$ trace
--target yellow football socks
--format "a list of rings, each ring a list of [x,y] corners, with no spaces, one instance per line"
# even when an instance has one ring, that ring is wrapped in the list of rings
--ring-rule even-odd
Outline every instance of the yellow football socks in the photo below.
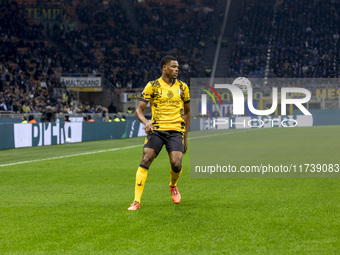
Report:
[[[170,168],[171,175],[170,180],[170,186],[173,187],[177,186],[177,183],[179,178],[182,173],[182,171],[183,167],[182,167],[180,172],[175,173],[177,172],[175,172]]]
[[[134,201],[136,201],[140,203],[141,198],[143,191],[145,182],[147,177],[148,169],[147,167],[140,165],[137,171],[136,175],[135,192],[135,197]]]

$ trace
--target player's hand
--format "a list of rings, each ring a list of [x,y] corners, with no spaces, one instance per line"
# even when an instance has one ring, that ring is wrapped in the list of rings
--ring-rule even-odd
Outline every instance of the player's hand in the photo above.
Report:
[[[147,123],[146,125],[145,123],[145,130],[146,134],[152,134],[153,132],[153,127],[152,123],[148,122]]]

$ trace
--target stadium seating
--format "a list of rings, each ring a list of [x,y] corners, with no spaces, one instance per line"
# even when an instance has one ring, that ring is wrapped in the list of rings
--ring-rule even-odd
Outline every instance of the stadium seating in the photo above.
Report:
[[[304,0],[300,1],[267,1],[245,0],[242,3],[242,9],[237,31],[234,38],[234,46],[232,58],[228,71],[228,77],[242,76],[255,77],[265,77],[266,66],[268,69],[268,77],[288,77],[292,78],[297,77],[317,77],[328,78],[339,77],[340,52],[339,47],[339,33],[338,28],[340,12],[340,5],[339,1],[325,1],[321,0],[313,1]],[[269,65],[267,66],[267,57],[269,57]]]
[[[112,83],[124,91],[143,87],[148,80],[160,76],[159,59],[166,54],[175,55],[179,60],[181,67],[181,79],[188,82],[190,77],[197,77],[204,69],[202,61],[207,33],[212,19],[212,13],[206,11],[206,7],[212,9],[217,1],[197,0],[146,0],[132,1],[135,5],[127,7],[115,1],[66,0],[60,1],[17,0],[17,1],[1,1],[0,54],[0,102],[8,111],[23,112],[42,112],[47,105],[54,106],[56,111],[68,112],[71,106],[81,113],[87,106],[73,105],[72,95],[66,92],[62,99],[62,106],[57,104],[58,100],[54,89],[64,87],[59,78],[61,73],[77,73],[102,74]],[[312,2],[307,0],[297,1],[267,1],[243,0],[234,40],[230,64],[227,68],[227,76],[270,77],[339,77],[340,56],[338,27],[340,12],[340,1],[316,0]],[[31,19],[27,16],[27,7],[40,5],[57,6],[64,10],[70,20],[64,23],[47,25]]]
[[[160,76],[159,61],[164,54],[172,54],[177,56],[182,66],[181,79],[188,81],[190,76],[195,76],[201,65],[202,48],[199,43],[203,40],[208,26],[209,14],[203,11],[205,6],[213,6],[214,1],[193,0],[189,1],[145,1],[140,3],[136,0],[134,8],[139,26],[134,28],[127,16],[126,10],[116,1],[90,1],[86,0],[64,1],[38,1],[34,0],[9,2],[3,1],[1,5],[2,12],[1,17],[2,25],[1,30],[1,54],[2,58],[1,73],[1,100],[5,101],[8,109],[17,112],[23,112],[24,104],[26,111],[41,112],[48,104],[56,107],[56,111],[66,111],[70,106],[77,108],[72,103],[72,96],[68,94],[63,98],[62,108],[53,92],[54,88],[63,87],[58,76],[62,73],[102,73],[112,84],[119,84],[124,89],[132,81],[132,88],[142,88],[150,78]],[[27,17],[26,8],[41,5],[62,7],[71,18],[72,22],[78,24],[72,27],[67,24],[55,25],[48,25],[38,24]],[[153,8],[163,5],[156,15]],[[19,96],[13,96],[19,91]]]

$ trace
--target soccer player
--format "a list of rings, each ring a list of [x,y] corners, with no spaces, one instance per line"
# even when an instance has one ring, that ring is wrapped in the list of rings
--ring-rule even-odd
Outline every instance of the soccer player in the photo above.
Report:
[[[171,168],[170,169],[170,191],[172,195],[173,202],[177,204],[181,202],[181,197],[177,187],[177,182],[182,172],[182,158],[187,150],[187,139],[190,122],[190,97],[188,85],[177,79],[179,70],[179,64],[175,57],[171,56],[164,56],[161,61],[162,76],[156,80],[148,82],[141,95],[135,114],[139,121],[144,124],[147,136],[144,143],[143,154],[136,176],[134,201],[128,209],[132,211],[140,209],[140,202],[145,183],[150,165],[157,156],[165,144],[169,156]],[[144,111],[148,103],[150,103],[152,112],[152,119],[150,123],[144,116]]]

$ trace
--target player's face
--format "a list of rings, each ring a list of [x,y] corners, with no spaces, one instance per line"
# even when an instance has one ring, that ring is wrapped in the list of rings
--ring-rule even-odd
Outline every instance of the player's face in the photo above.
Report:
[[[173,79],[177,79],[179,70],[179,65],[177,61],[171,60],[169,63],[164,66],[164,69],[165,73],[169,78]]]

